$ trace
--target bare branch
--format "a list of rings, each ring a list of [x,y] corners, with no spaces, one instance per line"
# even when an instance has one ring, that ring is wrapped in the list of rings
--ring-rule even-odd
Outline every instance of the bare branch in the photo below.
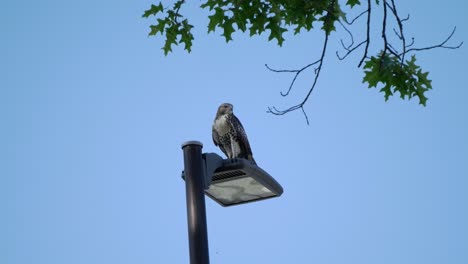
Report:
[[[404,27],[403,23],[410,19],[410,15],[402,19],[398,14],[396,5],[394,0],[382,0],[383,16],[382,21],[381,36],[383,40],[383,49],[379,56],[381,57],[380,64],[384,63],[384,57],[390,55],[397,57],[399,61],[403,64],[407,53],[439,48],[454,49],[460,48],[463,44],[463,42],[456,46],[451,46],[445,44],[452,38],[456,30],[456,26],[447,38],[439,44],[422,48],[411,48],[416,41],[413,37],[408,44],[404,31]],[[365,44],[364,52],[358,66],[361,67],[364,61],[368,58],[368,54],[371,40],[370,33],[371,29],[372,5],[371,0],[367,0],[367,9],[350,21],[345,18],[337,21],[349,35],[350,39],[350,43],[346,45],[344,40],[340,38],[340,43],[345,52],[341,56],[337,50],[336,55],[339,60],[343,60],[356,50]],[[266,63],[265,66],[268,70],[278,73],[293,73],[294,75],[286,92],[279,92],[284,97],[288,96],[293,88],[298,77],[303,71],[315,65],[313,82],[304,98],[298,103],[286,109],[279,109],[274,106],[268,107],[267,112],[276,115],[284,115],[290,112],[301,109],[308,125],[309,119],[305,111],[304,106],[308,100],[318,81],[323,65],[328,44],[329,35],[326,31],[320,58],[314,62],[307,65],[299,69],[291,70],[279,70],[270,68]],[[347,26],[351,25],[367,13],[366,32],[366,36],[364,40],[356,44],[353,34]],[[389,21],[398,25],[392,29],[398,39],[396,44],[401,47],[397,49],[389,40],[387,34],[387,26],[390,27]],[[336,1],[332,1],[330,8],[332,8]],[[332,15],[330,9],[326,16]]]
[[[303,106],[304,106],[315,87],[321,71],[324,59],[326,53],[326,49],[328,45],[328,35],[325,31],[325,38],[321,56],[319,60],[314,63],[314,64],[318,62],[319,64],[317,68],[316,68],[314,80],[312,85],[307,94],[303,100],[303,101],[295,105],[284,110],[279,110],[275,107],[268,107],[268,111],[266,112],[276,115],[283,115],[295,110],[302,109],[303,112],[305,116],[307,124],[309,124],[309,121],[307,116],[305,113]],[[274,71],[277,72],[292,72],[290,71],[284,70],[286,71]],[[309,68],[311,65],[313,64],[309,64]]]
[[[304,106],[301,106],[301,108],[305,118],[306,118],[306,122],[308,126],[309,124],[309,120],[307,115],[304,109]]]
[[[406,48],[408,48],[414,45],[415,41],[414,37],[411,38],[411,43],[406,46]]]
[[[350,49],[350,46],[346,47],[342,39],[340,39],[340,42],[344,50],[345,49],[347,51],[351,50]],[[337,54],[338,56],[338,52],[337,50]]]
[[[402,36],[397,32],[395,28],[393,28],[393,31],[396,36],[401,40],[402,38]]]
[[[406,18],[402,19],[401,18],[401,22],[405,22],[409,20],[410,18],[410,14],[408,14]]]
[[[362,67],[361,66],[364,61],[366,57],[367,59],[368,50],[370,43],[370,30],[371,12],[371,0],[368,0],[368,7],[367,14],[368,12],[367,23],[366,39],[366,43],[365,50],[363,56],[360,61],[358,65],[358,67]]]
[[[320,62],[318,60],[314,62],[310,64],[309,64],[298,70],[276,70],[269,67],[268,64],[265,64],[265,67],[269,70],[273,72],[282,73],[282,72],[291,73],[295,73],[295,75],[286,93],[281,92],[279,93],[283,96],[287,96],[290,92],[299,74],[306,69]]]
[[[396,49],[397,48],[395,48],[389,43],[387,43],[387,48],[390,52],[392,54],[395,56],[399,57],[399,55]]]
[[[382,59],[386,54],[388,52],[389,52],[393,55],[399,57],[399,55],[395,48],[388,42],[386,31],[387,21],[387,8],[391,10],[395,10],[388,4],[387,0],[384,0],[384,2],[383,6],[384,12],[382,24],[382,31],[381,35],[384,41],[384,47],[383,51],[381,55]],[[381,60],[381,64],[383,61],[384,60]],[[394,0],[390,0],[392,1]]]
[[[361,46],[368,41],[365,40],[363,41],[354,47],[348,50],[347,51],[345,55],[344,56],[340,56],[338,53],[338,51],[336,51],[336,56],[337,56],[339,60],[343,60],[350,54],[355,50]]]
[[[384,49],[382,53],[382,57],[384,57],[388,48],[388,43],[386,33],[387,15],[387,4],[386,0],[384,0],[383,9],[384,9],[384,13],[382,25],[382,31],[381,35],[384,41]]]
[[[444,41],[439,44],[427,47],[421,48],[414,48],[408,49],[404,52],[407,53],[415,51],[419,51],[428,50],[436,48],[454,49],[458,49],[459,48],[463,45],[463,41],[459,44],[456,46],[445,46],[446,43],[451,39],[454,34],[456,30],[456,27],[454,27],[454,28],[450,34]],[[404,55],[402,54],[401,54],[399,55]]]
[[[349,35],[351,39],[351,41],[350,45],[346,46],[345,46],[343,41],[341,38],[340,41],[342,45],[345,50],[349,51],[349,50],[354,44],[354,38],[350,30],[348,30],[344,24],[340,21],[338,21],[339,23],[345,30]]]
[[[403,53],[401,57],[401,62],[403,65],[404,61],[404,56],[406,52],[406,41],[405,36],[403,30],[403,25],[401,20],[397,12],[397,9],[394,0],[391,0],[392,6],[393,7],[389,9],[391,9],[394,16],[396,18],[399,29],[399,34],[397,34],[402,42],[402,47]]]
[[[357,16],[349,22],[345,19],[344,21],[349,25],[351,25],[358,19],[367,12],[369,11],[367,10],[364,11]]]
[[[367,23],[367,34],[366,39],[360,42],[360,43],[353,47],[354,43],[354,39],[353,35],[349,29],[340,21],[339,22],[345,30],[350,36],[351,40],[351,44],[347,46],[344,44],[343,40],[340,40],[341,44],[343,48],[347,52],[342,56],[340,55],[338,51],[336,51],[336,56],[337,56],[339,60],[343,60],[347,57],[353,52],[364,44],[366,44],[366,48],[365,49],[364,54],[360,62],[358,67],[360,67],[362,63],[367,56],[368,49],[370,40],[370,23],[371,9],[371,5],[370,0],[368,0],[368,8],[357,16],[357,17],[350,22],[344,21],[349,25],[351,25],[357,19],[363,15],[367,13],[368,14]]]
[[[390,4],[386,1],[388,0],[384,0],[384,5],[388,6],[386,7],[389,8],[393,13],[394,11],[393,5],[392,7]]]

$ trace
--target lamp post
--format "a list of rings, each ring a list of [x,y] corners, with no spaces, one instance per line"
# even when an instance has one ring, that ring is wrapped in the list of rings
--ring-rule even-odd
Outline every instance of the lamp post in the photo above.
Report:
[[[184,165],[186,188],[187,217],[188,223],[189,248],[190,254],[190,264],[209,264],[209,254],[207,232],[206,215],[204,191],[204,179],[202,163],[202,155],[201,151],[202,147],[202,143],[197,141],[190,141],[183,144],[182,145],[184,156]]]
[[[205,204],[204,193],[222,206],[230,206],[272,198],[281,196],[283,189],[279,183],[272,177],[254,163],[248,160],[242,159],[223,159],[218,155],[214,153],[201,153],[202,143],[197,141],[189,141],[182,144],[184,156],[184,169],[182,176],[186,183],[186,194],[189,240],[190,264],[209,264],[209,256]]]

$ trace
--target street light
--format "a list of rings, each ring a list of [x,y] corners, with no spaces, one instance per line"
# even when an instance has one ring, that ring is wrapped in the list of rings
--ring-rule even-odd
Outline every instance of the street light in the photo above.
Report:
[[[252,202],[280,196],[283,192],[282,187],[267,173],[259,167],[250,161],[243,159],[228,159],[222,161],[217,169],[212,173],[206,170],[205,178],[210,183],[207,190],[205,188],[205,194],[223,206],[229,206]],[[222,159],[217,154],[211,153],[203,154],[205,162],[209,163],[209,159]],[[211,175],[211,179],[207,179]]]
[[[205,202],[204,193],[222,206],[229,206],[258,201],[279,196],[283,193],[282,187],[267,173],[251,161],[243,159],[223,159],[218,155],[214,153],[201,153],[202,143],[197,141],[189,141],[182,144],[182,148],[184,153],[184,169],[182,176],[186,183],[186,190],[187,210],[189,237],[190,259],[190,264],[208,264],[209,260]]]
[[[265,171],[250,161],[245,159],[225,159],[214,153],[204,153],[202,156],[202,161],[204,184],[204,193],[222,206],[230,206],[272,198],[281,196],[283,192],[281,185]],[[185,179],[185,171],[182,171],[182,178]]]

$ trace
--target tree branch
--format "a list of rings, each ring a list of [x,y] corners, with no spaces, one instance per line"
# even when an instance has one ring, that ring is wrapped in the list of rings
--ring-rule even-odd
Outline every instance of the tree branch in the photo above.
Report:
[[[358,44],[356,46],[352,47],[354,44],[354,39],[353,35],[349,29],[340,21],[339,21],[342,26],[345,30],[350,35],[351,39],[351,44],[346,47],[343,42],[344,41],[340,40],[342,45],[343,49],[347,50],[346,51],[345,55],[341,56],[339,54],[337,50],[336,52],[336,56],[337,56],[339,60],[344,60],[349,55],[357,49],[364,44],[366,44],[363,56],[358,65],[358,67],[360,67],[367,56],[368,50],[370,43],[370,30],[371,12],[372,8],[371,7],[371,0],[367,0],[368,7],[366,10],[362,12],[355,18],[350,22],[349,21],[348,23],[346,19],[343,20],[349,25],[353,24],[358,18],[367,13],[367,22],[366,39],[362,41]]]
[[[352,32],[340,21],[338,21],[340,24],[345,30],[349,35],[351,39],[351,42],[347,47],[344,43],[342,39],[340,39],[340,42],[344,50],[346,50],[346,52],[344,56],[340,56],[338,51],[336,51],[336,56],[337,56],[339,60],[343,60],[349,55],[367,41],[365,40],[361,42],[357,45],[353,47],[354,43],[354,38]],[[368,11],[364,11],[362,14],[367,12]]]
[[[368,10],[364,11],[358,15],[353,19],[352,18],[351,22],[348,22],[345,18],[344,21],[349,25],[351,25],[358,19],[367,12],[369,11],[366,11]]]
[[[354,39],[353,35],[350,30],[348,30],[344,24],[340,21],[338,21],[339,23],[343,28],[349,35],[351,39],[351,43],[347,46],[345,46],[343,41],[341,38],[340,41],[341,43],[343,48],[348,51],[350,50],[350,49],[354,44]]]
[[[319,60],[303,68],[303,69],[307,67],[307,68],[317,63],[319,63],[319,64],[315,71],[315,75],[313,83],[307,94],[303,100],[303,101],[298,104],[295,105],[284,110],[280,110],[273,106],[274,107],[268,107],[268,109],[267,113],[270,113],[276,115],[283,115],[295,110],[302,109],[302,111],[306,119],[307,124],[309,125],[309,122],[308,117],[306,113],[303,108],[308,99],[315,87],[321,71],[324,59],[326,53],[326,49],[328,45],[328,39],[329,35],[325,32],[325,38],[321,56]],[[300,72],[287,70],[275,70],[275,72],[296,72],[296,76],[294,78],[293,83],[297,76]],[[290,87],[289,91],[292,88]]]
[[[176,2],[174,8],[175,6],[175,18],[174,20],[176,24],[180,24],[177,19],[180,15],[179,12],[181,7],[185,2],[185,0],[178,0],[180,1]]]
[[[295,75],[286,93],[280,92],[280,94],[284,97],[288,95],[293,87],[294,84],[298,76],[301,72],[314,65],[318,63],[319,63],[320,60],[318,60],[314,62],[310,64],[309,64],[298,70],[279,70],[273,69],[266,64],[265,63],[265,67],[269,70],[273,72],[280,73],[295,73]]]
[[[345,55],[344,56],[340,56],[338,53],[338,51],[336,51],[336,54],[339,60],[343,60],[350,54],[355,50],[368,41],[365,40],[363,41],[354,47],[348,50],[347,51]]]
[[[390,9],[392,12],[397,21],[397,22],[399,29],[399,34],[397,34],[397,35],[402,42],[402,47],[403,53],[400,60],[401,64],[405,63],[404,62],[404,58],[406,51],[406,39],[403,30],[403,25],[401,20],[397,12],[396,6],[394,2],[394,0],[391,0],[392,5]]]
[[[428,50],[436,48],[455,49],[456,49],[460,48],[463,44],[464,43],[463,41],[461,42],[456,46],[445,46],[445,45],[452,37],[456,31],[456,27],[454,27],[454,28],[448,37],[443,41],[439,44],[427,47],[419,48],[413,48],[405,50],[405,53],[407,53],[415,51],[421,51]],[[404,55],[402,52],[400,55]]]
[[[358,67],[362,67],[361,66],[367,56],[370,43],[370,31],[371,13],[371,9],[372,11],[371,4],[371,0],[368,0],[368,7],[367,14],[368,12],[367,23],[366,39],[366,43],[365,50],[363,56],[360,61],[358,65]]]

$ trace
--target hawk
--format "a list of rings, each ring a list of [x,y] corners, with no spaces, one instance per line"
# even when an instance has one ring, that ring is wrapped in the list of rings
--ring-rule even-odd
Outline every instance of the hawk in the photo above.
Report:
[[[243,158],[251,161],[256,164],[253,158],[251,148],[245,131],[240,121],[233,113],[233,105],[228,103],[222,103],[218,109],[212,127],[212,136],[214,144],[219,147],[222,151],[229,159],[238,158]]]

